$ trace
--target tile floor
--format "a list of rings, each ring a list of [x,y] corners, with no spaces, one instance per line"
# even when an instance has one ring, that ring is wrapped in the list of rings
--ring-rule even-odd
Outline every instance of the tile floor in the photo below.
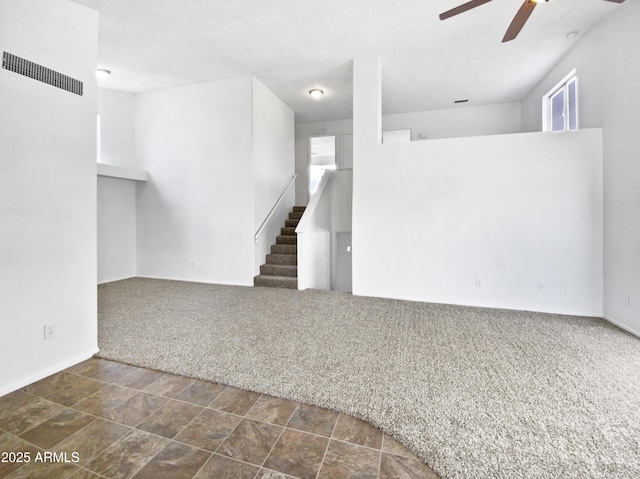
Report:
[[[202,479],[208,478],[223,479],[435,479],[437,475],[394,439],[362,421],[332,411],[238,389],[97,359],[89,360],[0,398],[0,478],[93,479],[103,478]],[[29,452],[30,462],[18,462],[19,456],[25,457]]]

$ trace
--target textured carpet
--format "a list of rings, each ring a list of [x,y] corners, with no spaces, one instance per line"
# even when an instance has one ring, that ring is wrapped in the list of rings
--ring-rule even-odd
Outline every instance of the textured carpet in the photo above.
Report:
[[[403,442],[444,478],[608,478],[640,478],[640,340],[599,319],[355,297],[344,293],[222,286],[142,279],[132,279],[99,286],[99,335],[100,357],[221,383],[338,410],[367,420]]]

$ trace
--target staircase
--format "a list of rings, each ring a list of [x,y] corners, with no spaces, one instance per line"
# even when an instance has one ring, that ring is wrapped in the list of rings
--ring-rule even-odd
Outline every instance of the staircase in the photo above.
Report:
[[[294,289],[298,289],[297,268],[297,237],[295,230],[306,207],[294,206],[293,211],[289,213],[289,219],[285,221],[285,227],[281,228],[281,233],[276,239],[276,244],[271,246],[271,254],[266,255],[266,263],[260,267],[260,275],[254,278],[254,286],[272,287]]]

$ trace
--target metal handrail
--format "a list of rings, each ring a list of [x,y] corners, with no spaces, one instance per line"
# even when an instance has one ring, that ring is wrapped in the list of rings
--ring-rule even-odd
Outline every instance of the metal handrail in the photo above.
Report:
[[[257,241],[262,231],[270,219],[281,202],[287,191],[291,185],[295,180],[298,175],[294,174],[289,181],[285,187],[277,200],[265,219],[260,226],[256,232],[254,236],[254,240]]]

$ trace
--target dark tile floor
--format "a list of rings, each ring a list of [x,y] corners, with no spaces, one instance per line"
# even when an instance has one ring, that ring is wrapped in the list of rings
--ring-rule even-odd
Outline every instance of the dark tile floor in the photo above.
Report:
[[[332,411],[238,389],[97,359],[91,359],[0,398],[0,478],[93,479],[103,478],[202,479],[334,479],[347,478],[370,479],[434,479],[437,475],[394,439],[362,421]],[[30,462],[24,462],[28,452]]]

